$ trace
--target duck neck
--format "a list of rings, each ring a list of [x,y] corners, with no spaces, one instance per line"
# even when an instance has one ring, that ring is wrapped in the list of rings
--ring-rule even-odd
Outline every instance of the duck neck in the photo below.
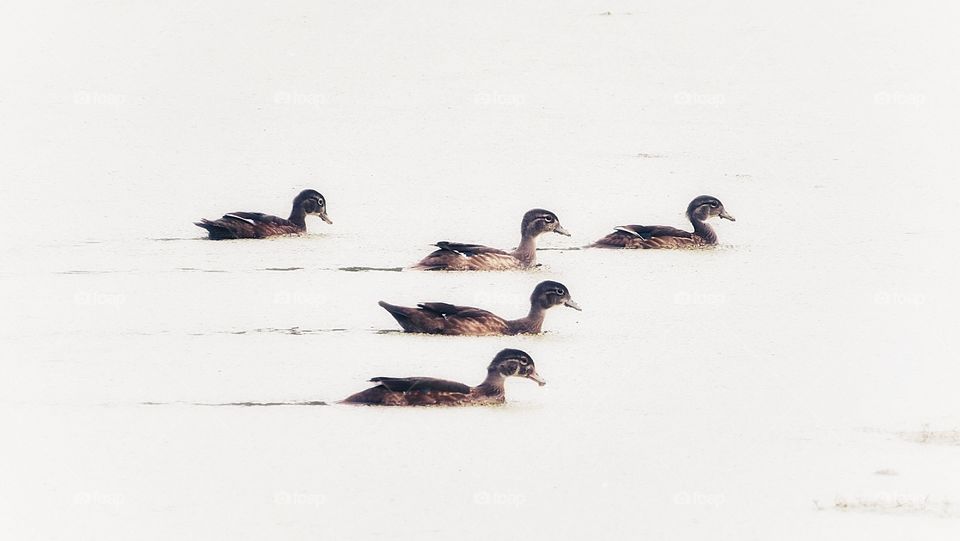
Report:
[[[703,239],[706,244],[715,244],[717,241],[717,236],[713,228],[703,220],[694,215],[690,215],[689,217],[694,229],[694,234]]]
[[[534,266],[536,259],[536,241],[537,235],[523,230],[520,244],[519,245],[512,255],[521,261],[527,266]]]
[[[514,322],[517,332],[522,333],[540,333],[541,331],[543,322],[545,318],[546,309],[534,301],[531,305],[530,311],[527,316]]]
[[[481,395],[491,397],[504,397],[504,385],[505,377],[497,371],[490,371],[487,375],[486,379],[474,389]]]
[[[306,213],[303,207],[299,202],[295,202],[292,208],[289,220],[291,222],[301,229],[305,229],[306,225],[305,219]]]

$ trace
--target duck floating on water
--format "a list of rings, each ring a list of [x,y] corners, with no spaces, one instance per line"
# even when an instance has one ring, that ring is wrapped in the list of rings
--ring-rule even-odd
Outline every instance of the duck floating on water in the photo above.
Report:
[[[725,211],[723,204],[717,198],[710,196],[698,196],[688,206],[686,214],[695,231],[689,232],[669,226],[655,226],[629,225],[616,227],[614,232],[596,241],[591,247],[641,249],[661,249],[694,248],[716,245],[717,241],[716,231],[705,221],[715,217],[735,221],[734,217]]]
[[[521,225],[521,241],[518,247],[510,252],[481,245],[456,243],[444,241],[434,244],[438,249],[430,254],[412,268],[420,270],[508,270],[525,269],[536,266],[536,238],[547,231],[570,237],[570,233],[561,226],[558,218],[554,213],[543,209],[533,209],[525,213]]]
[[[405,332],[451,335],[508,335],[540,333],[547,309],[560,304],[579,311],[582,309],[571,298],[568,288],[559,282],[545,281],[537,285],[530,297],[531,308],[527,316],[516,320],[507,320],[492,313],[478,308],[431,302],[418,304],[417,308],[397,306],[380,301],[379,305],[388,311],[397,321]]]
[[[454,406],[497,405],[505,403],[504,382],[509,377],[519,377],[533,380],[541,386],[547,384],[538,374],[532,358],[523,351],[515,349],[504,349],[498,353],[488,367],[486,379],[479,385],[472,387],[458,382],[426,377],[409,377],[405,378],[377,377],[368,380],[378,385],[345,398],[341,403],[363,405],[398,406]]]
[[[261,213],[249,212],[236,212],[225,214],[221,219],[213,220],[202,219],[194,224],[207,230],[209,238],[213,240],[260,238],[281,235],[301,234],[306,231],[306,215],[318,216],[326,223],[333,224],[326,212],[326,205],[324,197],[317,190],[307,189],[299,193],[293,201],[290,217],[286,219]]]

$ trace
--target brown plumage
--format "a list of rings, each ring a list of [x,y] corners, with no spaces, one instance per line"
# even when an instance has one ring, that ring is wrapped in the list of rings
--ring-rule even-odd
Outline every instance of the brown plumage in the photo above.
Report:
[[[424,377],[401,378],[379,377],[368,380],[378,385],[346,398],[340,403],[364,405],[403,406],[446,406],[497,405],[505,402],[504,382],[507,377],[520,377],[530,379],[542,386],[547,384],[537,373],[533,360],[527,353],[514,349],[503,349],[488,366],[486,378],[480,385],[473,387],[460,383],[446,380]]]
[[[261,238],[279,235],[299,234],[305,232],[306,228],[305,219],[307,215],[314,215],[319,217],[328,224],[333,224],[326,212],[325,198],[315,190],[308,189],[303,191],[294,199],[290,216],[286,219],[261,213],[245,212],[235,212],[227,214],[216,220],[203,219],[194,224],[207,230],[210,239],[216,240],[250,238]]]
[[[614,232],[596,241],[591,247],[645,249],[661,249],[694,248],[714,245],[718,242],[716,233],[706,220],[716,217],[735,221],[734,217],[727,213],[719,200],[711,196],[699,196],[690,203],[687,210],[687,216],[695,229],[692,233],[668,226],[655,226],[629,225],[616,227]]]
[[[406,332],[452,335],[507,335],[540,333],[546,312],[550,308],[557,305],[564,305],[580,311],[580,307],[571,299],[568,289],[562,284],[552,281],[544,281],[537,285],[530,298],[531,306],[530,311],[526,317],[515,320],[507,320],[483,309],[440,303],[420,303],[417,308],[396,306],[380,301],[380,305],[392,315]]]
[[[444,241],[435,244],[438,249],[430,254],[412,268],[421,270],[488,270],[492,271],[524,269],[536,266],[536,237],[550,231],[567,236],[571,235],[560,224],[556,214],[543,209],[533,209],[524,214],[521,225],[521,241],[518,247],[510,252],[481,245],[455,243]]]

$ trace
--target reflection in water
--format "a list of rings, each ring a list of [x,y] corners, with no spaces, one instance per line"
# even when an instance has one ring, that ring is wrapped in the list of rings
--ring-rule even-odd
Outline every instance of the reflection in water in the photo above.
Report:
[[[324,406],[329,405],[325,402],[321,401],[296,401],[274,402],[255,402],[251,401],[245,402],[213,403],[201,403],[177,401],[175,402],[140,402],[141,405],[159,406],[168,405],[182,405],[205,406],[238,406],[242,407],[259,406]]]
[[[351,266],[349,267],[340,267],[338,270],[350,272],[383,271],[384,272],[401,272],[403,269],[403,267],[384,267],[386,268],[374,267]]]

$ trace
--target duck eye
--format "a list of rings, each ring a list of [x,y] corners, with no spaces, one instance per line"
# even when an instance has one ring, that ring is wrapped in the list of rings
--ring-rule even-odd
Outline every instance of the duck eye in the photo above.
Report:
[[[545,222],[550,223],[554,222],[554,218],[550,216],[544,216],[543,218]]]
[[[565,291],[562,289],[558,289],[554,291],[556,292],[556,294],[561,296],[565,294]]]

